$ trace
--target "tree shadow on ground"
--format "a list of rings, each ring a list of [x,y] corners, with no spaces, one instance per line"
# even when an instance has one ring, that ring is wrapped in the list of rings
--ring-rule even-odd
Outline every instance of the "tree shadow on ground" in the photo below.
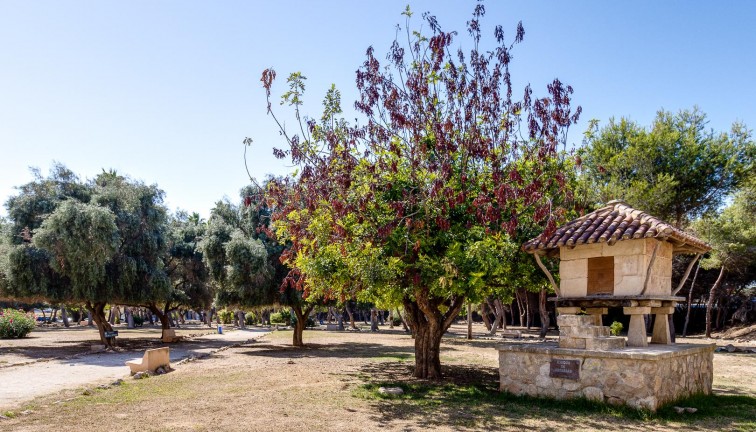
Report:
[[[499,375],[497,368],[484,366],[442,365],[444,379],[438,381],[420,380],[412,377],[412,366],[398,361],[365,364],[358,373],[365,383],[354,392],[355,396],[371,400],[370,405],[376,411],[373,420],[388,428],[409,422],[422,430],[450,426],[454,429],[517,430],[533,429],[535,424],[538,430],[575,431],[590,429],[622,429],[630,431],[643,431],[653,428],[673,427],[672,423],[684,423],[686,430],[695,431],[749,428],[756,422],[756,398],[745,396],[717,395],[694,397],[678,403],[699,408],[697,415],[680,416],[670,407],[663,408],[656,414],[624,407],[615,407],[580,399],[563,401],[512,395],[498,391]],[[383,395],[377,389],[388,386],[402,388],[405,394],[398,396]]]

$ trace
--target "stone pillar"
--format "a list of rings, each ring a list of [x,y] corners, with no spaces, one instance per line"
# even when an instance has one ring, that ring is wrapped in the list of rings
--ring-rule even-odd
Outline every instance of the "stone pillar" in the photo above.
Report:
[[[627,346],[632,347],[644,347],[648,346],[644,316],[651,313],[651,307],[624,307],[623,311],[625,315],[630,315],[631,317],[628,331]]]
[[[603,326],[602,317],[603,315],[608,314],[608,308],[586,308],[585,313],[594,317],[594,325],[599,326]]]
[[[652,336],[651,343],[662,344],[672,344],[672,341],[669,323],[669,316],[674,313],[674,307],[651,307],[651,313],[655,315],[655,318]]]

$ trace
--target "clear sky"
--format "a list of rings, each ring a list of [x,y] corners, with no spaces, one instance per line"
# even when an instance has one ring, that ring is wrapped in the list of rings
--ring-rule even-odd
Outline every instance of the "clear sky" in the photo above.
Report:
[[[266,116],[264,94],[258,79],[263,69],[274,66],[279,75],[279,95],[288,72],[300,71],[309,78],[306,111],[317,117],[324,92],[332,82],[342,91],[343,104],[350,107],[354,99],[354,74],[370,44],[382,55],[389,47],[407,1],[153,1],[42,1],[0,0],[0,202],[15,194],[13,187],[32,180],[27,167],[39,167],[45,173],[56,160],[88,179],[108,168],[165,189],[169,208],[196,211],[206,217],[214,202],[226,195],[234,200],[247,179],[242,157],[244,137],[255,140],[248,159],[254,176],[288,173],[290,168],[272,156],[271,147],[285,147],[271,118]],[[588,119],[626,116],[647,125],[660,108],[677,111],[697,104],[709,115],[711,128],[726,131],[734,119],[756,128],[756,1],[651,1],[611,2],[603,1],[488,1],[485,28],[489,37],[495,24],[502,24],[510,36],[521,19],[527,35],[514,53],[513,76],[519,87],[530,81],[538,95],[555,76],[575,88],[574,101],[585,109],[580,123],[571,130],[570,142],[579,144]],[[411,1],[417,25],[422,11],[435,13],[444,29],[460,31],[459,44],[469,47],[464,27],[476,2],[460,1]]]

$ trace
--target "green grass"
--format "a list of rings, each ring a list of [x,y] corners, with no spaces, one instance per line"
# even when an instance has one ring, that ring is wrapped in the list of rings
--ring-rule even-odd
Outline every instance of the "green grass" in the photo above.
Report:
[[[411,358],[414,358],[414,355],[407,353],[381,353],[370,358],[381,361],[379,360],[389,360],[393,361],[404,362]]]

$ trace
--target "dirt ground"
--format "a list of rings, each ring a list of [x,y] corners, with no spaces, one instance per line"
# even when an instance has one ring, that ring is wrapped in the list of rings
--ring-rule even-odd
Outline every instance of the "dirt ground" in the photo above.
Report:
[[[463,338],[464,326],[455,326],[442,345],[442,361],[446,378],[442,384],[412,379],[413,340],[401,331],[361,332],[331,332],[312,330],[305,333],[306,349],[291,348],[291,331],[279,331],[253,342],[219,352],[207,358],[178,365],[173,373],[142,380],[126,380],[123,385],[102,389],[89,386],[92,395],[82,396],[83,388],[78,388],[43,396],[8,413],[15,418],[0,420],[0,431],[37,431],[54,424],[63,431],[94,424],[99,429],[156,431],[171,430],[211,431],[329,430],[356,431],[381,429],[409,431],[438,430],[522,430],[526,429],[570,431],[605,430],[752,430],[756,425],[756,356],[748,354],[715,354],[715,393],[743,405],[735,408],[746,412],[741,419],[716,414],[678,420],[668,416],[640,417],[606,408],[565,407],[535,400],[500,397],[495,390],[498,382],[496,340],[479,338],[469,341]],[[376,391],[379,385],[398,385],[408,390],[406,395],[396,399],[380,397]],[[480,337],[483,332],[479,325],[475,331]],[[706,413],[707,407],[700,406],[701,413]]]

